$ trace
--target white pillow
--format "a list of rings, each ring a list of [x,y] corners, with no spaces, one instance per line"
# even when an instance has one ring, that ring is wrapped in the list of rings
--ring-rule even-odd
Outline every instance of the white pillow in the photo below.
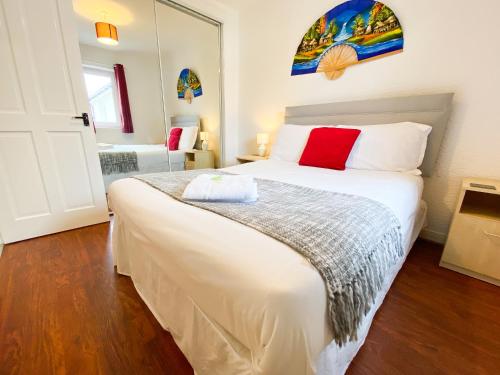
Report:
[[[178,149],[180,150],[184,150],[193,149],[195,145],[197,139],[198,131],[198,127],[196,126],[190,126],[188,127],[182,127],[182,131],[179,143]]]
[[[339,128],[361,129],[361,133],[356,142],[352,150],[346,163],[346,167],[354,169],[374,170],[406,172],[418,175],[422,173],[418,170],[424,159],[428,136],[433,127],[427,125],[409,122],[401,122],[403,123],[358,126],[338,125]]]
[[[271,150],[270,159],[282,161],[297,162],[299,161],[312,129],[322,126],[312,125],[296,125],[284,124],[278,131],[276,138]]]

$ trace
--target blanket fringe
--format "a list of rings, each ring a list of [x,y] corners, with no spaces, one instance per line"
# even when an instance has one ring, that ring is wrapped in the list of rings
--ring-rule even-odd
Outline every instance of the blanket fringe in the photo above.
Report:
[[[404,254],[401,235],[399,227],[393,227],[390,231],[386,233],[380,241],[372,250],[366,258],[364,264],[349,284],[343,285],[335,290],[327,287],[328,299],[328,310],[334,336],[334,339],[339,346],[343,346],[347,341],[357,340],[357,331],[363,318],[369,311],[374,302],[377,295],[381,289],[388,269],[396,263],[397,259],[401,258]]]

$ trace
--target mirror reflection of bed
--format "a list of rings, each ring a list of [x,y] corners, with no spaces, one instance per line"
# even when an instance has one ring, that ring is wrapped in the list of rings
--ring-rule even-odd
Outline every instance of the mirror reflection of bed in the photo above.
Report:
[[[179,116],[171,118],[171,128],[182,128],[182,132],[185,137],[179,141],[180,148],[173,150],[168,150],[168,144],[163,143],[157,144],[118,144],[98,143],[99,154],[104,182],[107,189],[111,183],[119,179],[141,174],[185,170],[187,161],[186,154],[191,152],[199,146],[200,121],[197,116]]]
[[[166,1],[144,2],[140,0],[115,0],[117,4],[134,16],[130,18],[123,17],[123,13],[118,14],[107,2],[95,2],[80,0],[83,5],[88,4],[87,12],[82,15],[77,14],[80,48],[83,64],[84,77],[91,113],[91,125],[95,129],[99,155],[106,190],[116,180],[140,174],[216,167],[220,166],[220,76],[219,25],[192,15]],[[200,83],[198,90],[187,89],[185,95],[179,95],[179,75],[186,68],[194,72]],[[119,39],[99,41],[96,34],[96,21],[115,26]],[[172,132],[180,134],[179,142],[174,145],[169,142]]]

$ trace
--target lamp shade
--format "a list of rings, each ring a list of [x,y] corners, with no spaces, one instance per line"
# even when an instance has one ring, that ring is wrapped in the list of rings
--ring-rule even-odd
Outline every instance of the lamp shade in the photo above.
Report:
[[[204,141],[208,141],[209,139],[209,133],[207,132],[200,132],[200,140]]]
[[[269,135],[266,133],[258,133],[257,136],[257,144],[259,145],[263,145],[268,144],[269,140]]]
[[[97,40],[101,43],[108,45],[118,45],[118,37],[117,28],[113,25],[108,23],[102,22],[96,22],[95,25]]]

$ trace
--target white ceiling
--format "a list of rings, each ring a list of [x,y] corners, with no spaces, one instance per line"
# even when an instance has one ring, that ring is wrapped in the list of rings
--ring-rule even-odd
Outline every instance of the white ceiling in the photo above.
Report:
[[[84,44],[115,50],[137,50],[142,51],[156,49],[156,34],[154,12],[154,0],[73,0],[73,4],[75,12],[80,42]],[[102,21],[110,23],[117,27],[119,39],[119,44],[116,46],[107,46],[97,42],[95,31],[95,22]]]
[[[76,17],[80,43],[107,49],[122,51],[150,51],[157,49],[156,38],[156,33],[154,9],[155,0],[73,0],[73,5]],[[116,46],[109,46],[99,43],[96,38],[95,29],[95,22],[102,21],[110,23],[117,27],[119,39],[119,44]],[[229,7],[236,9],[254,2],[256,0],[216,0]]]

